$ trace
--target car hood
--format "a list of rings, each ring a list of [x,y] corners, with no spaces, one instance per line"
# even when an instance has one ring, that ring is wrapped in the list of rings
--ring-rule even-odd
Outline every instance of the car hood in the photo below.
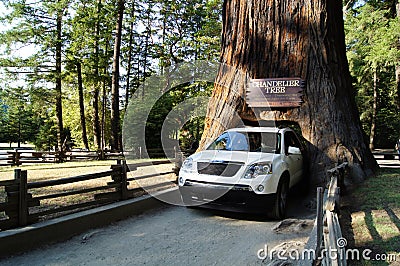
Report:
[[[228,162],[235,162],[242,163],[246,165],[249,165],[256,162],[261,162],[272,161],[276,154],[256,152],[236,151],[216,150],[206,150],[194,154],[190,156],[194,161],[201,162],[219,163]]]

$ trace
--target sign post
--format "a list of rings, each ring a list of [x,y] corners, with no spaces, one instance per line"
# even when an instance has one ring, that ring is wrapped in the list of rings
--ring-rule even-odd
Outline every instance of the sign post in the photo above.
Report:
[[[246,93],[246,101],[249,106],[250,107],[299,107],[303,101],[301,97],[305,84],[304,80],[297,78],[271,78],[267,79],[252,79],[249,83]]]

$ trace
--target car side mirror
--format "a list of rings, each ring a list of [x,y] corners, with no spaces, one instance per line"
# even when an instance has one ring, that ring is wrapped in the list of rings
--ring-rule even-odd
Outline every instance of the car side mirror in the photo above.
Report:
[[[290,146],[288,148],[288,154],[299,155],[301,155],[301,151],[298,147],[294,147]]]

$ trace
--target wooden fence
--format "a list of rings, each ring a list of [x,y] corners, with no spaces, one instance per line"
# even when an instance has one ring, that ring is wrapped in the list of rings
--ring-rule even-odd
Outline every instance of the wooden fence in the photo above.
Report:
[[[123,159],[124,154],[121,152],[115,151],[79,151],[79,150],[59,152],[26,150],[14,150],[12,151],[0,151],[0,166],[19,166],[25,164],[59,163],[69,161],[105,160],[110,160]],[[187,155],[188,151],[180,151],[178,147],[167,149],[146,149],[146,150],[139,148],[137,150],[125,153],[130,158],[135,158],[139,159],[146,158],[176,158],[177,154],[183,153]]]
[[[376,160],[391,160],[400,159],[400,155],[397,152],[393,151],[374,151],[372,152]]]
[[[347,174],[348,163],[346,162],[334,168],[327,171],[327,188],[319,187],[317,189],[317,214],[313,229],[305,248],[308,252],[302,253],[309,255],[302,258],[300,265],[335,265],[342,266],[346,265],[346,256],[345,247],[347,242],[342,236],[342,234],[338,216],[340,209],[340,188],[344,189],[344,179]]]
[[[118,160],[117,165],[112,165],[110,170],[96,173],[65,178],[35,182],[28,182],[27,177],[27,172],[16,168],[13,180],[0,181],[0,191],[4,188],[5,198],[0,204],[0,214],[3,213],[0,223],[0,230],[6,230],[12,228],[23,226],[36,222],[42,217],[49,215],[53,215],[65,212],[72,212],[117,201],[135,197],[135,195],[144,194],[144,190],[142,187],[130,188],[128,186],[130,181],[147,179],[175,173],[173,170],[159,173],[155,173],[134,177],[128,178],[127,172],[135,171],[139,167],[164,164],[171,164],[170,160],[164,160],[144,162],[126,165],[125,161]],[[34,197],[32,191],[40,189],[45,190],[51,187],[99,179],[106,177],[111,177],[110,181],[105,184],[88,188],[82,185],[77,189],[54,193],[54,192],[42,194]],[[70,204],[66,206],[53,206],[50,208],[40,208],[42,200],[55,199],[75,195],[85,194],[90,193],[91,197],[88,201],[75,203]],[[160,188],[164,187],[168,185],[173,185],[171,181],[163,181],[144,187],[148,190]]]
[[[23,164],[31,164],[54,163],[58,163],[68,161],[95,160],[114,160],[123,158],[123,154],[120,152],[105,152],[89,151],[85,151],[57,152],[40,151],[28,150],[16,150],[12,151],[0,151],[0,166],[19,166]]]

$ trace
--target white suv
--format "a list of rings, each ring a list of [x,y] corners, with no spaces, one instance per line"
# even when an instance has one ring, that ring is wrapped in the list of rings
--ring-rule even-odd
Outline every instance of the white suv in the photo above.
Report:
[[[293,130],[289,128],[261,127],[251,128],[233,128],[224,132],[203,151],[193,154],[184,161],[180,170],[178,180],[183,202],[188,206],[197,206],[234,211],[257,212],[269,213],[273,218],[281,219],[285,217],[287,197],[289,189],[302,182],[303,174],[303,146]]]

